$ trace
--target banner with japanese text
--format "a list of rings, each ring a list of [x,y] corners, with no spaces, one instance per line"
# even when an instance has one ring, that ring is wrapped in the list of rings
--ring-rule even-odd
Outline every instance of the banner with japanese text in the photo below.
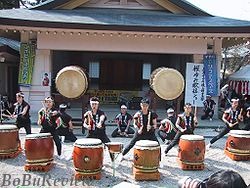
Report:
[[[207,54],[203,56],[203,60],[204,68],[205,78],[207,90],[207,94],[211,95],[212,96],[218,96],[218,87],[217,70],[217,64],[216,55],[214,54]]]
[[[32,78],[33,70],[35,59],[35,55],[36,45],[31,43],[21,43],[20,50],[20,60],[19,71],[18,84],[24,86],[30,86],[32,82]]]
[[[186,79],[185,98],[185,103],[190,103],[194,106],[201,107],[203,107],[203,102],[206,98],[206,86],[204,76],[204,65],[202,64],[187,63],[186,70]]]

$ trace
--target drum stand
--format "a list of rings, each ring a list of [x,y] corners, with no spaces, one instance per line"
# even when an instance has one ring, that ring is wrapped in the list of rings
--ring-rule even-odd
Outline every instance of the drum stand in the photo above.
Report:
[[[118,156],[121,152],[114,152],[109,150],[109,152],[112,164],[112,168],[113,172],[112,171],[113,178],[115,175],[115,160],[116,160]]]

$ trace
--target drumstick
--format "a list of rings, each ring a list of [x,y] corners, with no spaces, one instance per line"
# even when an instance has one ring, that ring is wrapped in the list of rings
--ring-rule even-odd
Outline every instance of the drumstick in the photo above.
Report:
[[[6,112],[10,115],[12,115],[7,109]]]

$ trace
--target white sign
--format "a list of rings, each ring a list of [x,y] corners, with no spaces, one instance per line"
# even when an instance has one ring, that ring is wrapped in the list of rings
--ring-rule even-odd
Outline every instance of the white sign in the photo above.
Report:
[[[206,87],[205,83],[204,66],[205,65],[201,64],[187,63],[186,70],[186,79],[185,98],[185,103],[190,103],[193,105],[191,106],[204,107],[203,102],[206,98]]]

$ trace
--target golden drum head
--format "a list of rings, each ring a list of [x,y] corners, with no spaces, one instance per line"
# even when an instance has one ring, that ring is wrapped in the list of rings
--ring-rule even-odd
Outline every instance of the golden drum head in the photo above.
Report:
[[[88,87],[88,79],[84,71],[81,67],[75,66],[69,66],[60,70],[57,74],[55,84],[56,82],[56,87],[59,93],[64,96],[68,98],[77,98],[84,94],[86,91]]]
[[[170,68],[161,67],[153,71],[151,75],[150,82],[150,86],[160,98],[167,100],[171,100],[176,98],[180,96],[184,89],[184,79],[180,72],[177,71],[177,70]]]

